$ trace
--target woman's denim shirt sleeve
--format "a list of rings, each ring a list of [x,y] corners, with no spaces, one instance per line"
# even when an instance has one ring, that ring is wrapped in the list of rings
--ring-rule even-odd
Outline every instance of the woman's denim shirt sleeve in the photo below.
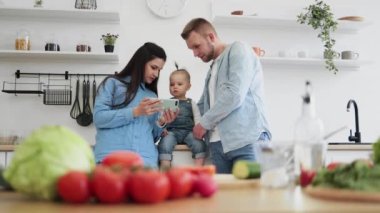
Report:
[[[123,97],[113,97],[116,95],[120,95],[120,91],[114,91],[117,90],[126,90],[125,86],[117,80],[110,78],[105,82],[104,86],[101,86],[95,100],[94,113],[94,123],[97,128],[112,128],[119,127],[125,125],[133,120],[133,107],[128,106],[118,109],[113,109],[112,105],[119,104],[117,103],[113,103],[113,100],[123,100]]]

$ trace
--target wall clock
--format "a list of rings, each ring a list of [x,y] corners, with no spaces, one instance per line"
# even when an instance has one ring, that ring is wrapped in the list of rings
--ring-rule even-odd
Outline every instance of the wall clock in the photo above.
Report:
[[[151,12],[159,17],[164,18],[172,18],[177,16],[181,14],[183,11],[188,1],[189,0],[146,0],[147,7],[151,10]]]

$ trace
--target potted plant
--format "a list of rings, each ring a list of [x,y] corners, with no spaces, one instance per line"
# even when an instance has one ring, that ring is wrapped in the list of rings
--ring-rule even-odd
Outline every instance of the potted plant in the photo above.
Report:
[[[108,33],[104,35],[103,34],[101,40],[103,40],[105,49],[105,52],[113,52],[114,50],[114,45],[119,35],[117,34],[112,34]]]
[[[43,3],[43,0],[35,0],[34,2],[34,4],[35,2],[34,7],[42,7]]]
[[[319,30],[318,37],[323,42],[324,50],[324,55],[323,53],[325,59],[326,67],[329,71],[333,71],[335,75],[338,71],[338,70],[334,63],[333,59],[339,55],[333,48],[335,44],[335,40],[331,37],[331,33],[335,31],[337,28],[338,23],[335,20],[332,12],[329,5],[328,5],[321,0],[315,0],[315,3],[308,6],[309,7],[303,8],[307,11],[304,13],[300,13],[297,17],[297,21],[301,24],[305,24],[309,25],[314,29]]]

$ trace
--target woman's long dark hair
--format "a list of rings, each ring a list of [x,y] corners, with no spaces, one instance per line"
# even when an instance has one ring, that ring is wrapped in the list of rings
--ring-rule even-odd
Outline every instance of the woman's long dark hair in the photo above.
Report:
[[[145,66],[148,62],[156,58],[159,58],[166,61],[166,54],[163,48],[151,42],[147,42],[136,51],[130,60],[124,68],[118,73],[112,76],[105,78],[101,85],[104,85],[108,78],[115,78],[120,80],[126,78],[124,77],[131,76],[131,81],[127,84],[127,88],[125,100],[123,103],[116,105],[118,106],[123,105],[123,106],[127,105],[135,98],[139,85],[144,82]],[[159,76],[150,84],[144,85],[149,89],[153,91],[158,96],[157,88],[158,80]]]

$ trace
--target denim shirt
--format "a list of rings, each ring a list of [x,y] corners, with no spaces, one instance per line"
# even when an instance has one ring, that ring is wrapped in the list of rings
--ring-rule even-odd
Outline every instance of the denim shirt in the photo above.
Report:
[[[94,113],[94,122],[97,131],[96,135],[95,154],[96,162],[100,161],[108,154],[114,151],[121,150],[128,150],[136,152],[142,157],[146,166],[157,167],[158,165],[158,152],[154,142],[158,140],[163,130],[156,125],[159,113],[156,113],[150,116],[145,116],[133,117],[133,109],[138,106],[142,99],[147,97],[156,98],[156,94],[152,91],[145,87],[145,84],[141,84],[137,91],[135,98],[126,106],[122,107],[112,107],[113,105],[122,103],[124,101],[127,87],[125,83],[113,78],[108,78],[104,85],[100,87],[95,100]],[[130,83],[130,78],[128,77],[123,80]]]
[[[257,57],[250,46],[241,42],[236,42],[226,47],[214,64],[217,68],[215,99],[214,105],[210,110],[209,101],[209,93],[208,86],[210,77],[211,69],[208,72],[206,79],[203,93],[198,104],[202,116],[199,123],[207,130],[211,130],[216,127],[218,128],[221,141],[225,153],[245,146],[251,144],[259,139],[261,133],[265,132],[271,137],[267,120],[265,114],[263,98],[263,76],[261,64]],[[205,141],[209,142],[209,135],[206,135]]]

